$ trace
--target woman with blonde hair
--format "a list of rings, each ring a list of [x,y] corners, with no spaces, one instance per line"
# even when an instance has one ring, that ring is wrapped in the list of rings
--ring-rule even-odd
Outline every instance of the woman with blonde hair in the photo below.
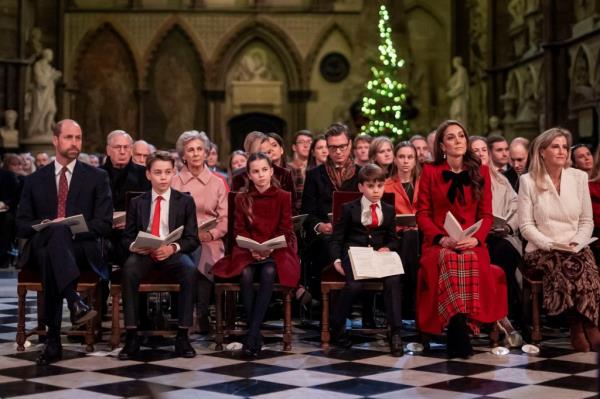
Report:
[[[518,211],[521,233],[528,243],[525,249],[524,261],[528,268],[537,268],[543,272],[544,305],[550,315],[566,314],[569,320],[572,346],[578,351],[600,350],[600,333],[598,329],[600,294],[600,278],[592,252],[587,244],[591,237],[593,228],[592,207],[588,184],[588,175],[584,172],[570,167],[571,134],[568,130],[556,127],[544,132],[535,139],[531,152],[529,172],[521,176],[518,198]],[[575,253],[577,246],[584,247]]]
[[[374,138],[371,142],[369,149],[369,156],[370,162],[375,164],[382,168],[386,174],[387,177],[389,177],[391,172],[392,166],[394,162],[394,153],[393,149],[394,147],[392,141],[387,137],[383,136],[379,136]]]

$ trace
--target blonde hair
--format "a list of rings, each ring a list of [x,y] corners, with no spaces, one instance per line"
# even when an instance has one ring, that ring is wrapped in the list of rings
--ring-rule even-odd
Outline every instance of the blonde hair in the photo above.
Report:
[[[393,152],[394,147],[393,142],[388,137],[384,136],[380,136],[372,139],[369,149],[369,159],[371,163],[375,163],[375,158],[380,148],[385,144],[389,144],[389,145]]]
[[[558,137],[565,137],[567,141],[568,152],[567,153],[567,160],[565,168],[570,167],[571,163],[571,153],[570,149],[572,141],[572,135],[568,130],[560,127],[554,127],[547,130],[534,139],[530,153],[530,161],[528,171],[538,190],[543,191],[548,190],[545,179],[547,172],[544,162],[541,156],[541,151],[549,147],[554,140]]]

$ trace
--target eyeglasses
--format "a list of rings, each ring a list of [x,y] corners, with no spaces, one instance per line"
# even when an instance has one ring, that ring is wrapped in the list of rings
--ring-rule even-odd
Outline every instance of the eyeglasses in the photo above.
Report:
[[[129,150],[132,146],[130,145],[111,145],[111,148],[115,150],[120,151],[122,150],[125,151]]]
[[[348,141],[347,143],[340,145],[327,145],[328,150],[333,153],[338,151],[342,152],[346,150],[348,148],[349,144]]]
[[[299,140],[294,144],[299,145],[306,145],[310,146],[312,144],[312,140]]]

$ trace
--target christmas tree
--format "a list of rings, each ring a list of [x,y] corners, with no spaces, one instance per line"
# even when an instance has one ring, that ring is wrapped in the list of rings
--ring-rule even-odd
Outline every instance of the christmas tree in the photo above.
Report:
[[[392,32],[389,21],[389,13],[383,4],[379,12],[379,29],[380,43],[378,47],[379,53],[379,60],[371,67],[372,77],[366,85],[366,90],[362,103],[362,112],[369,122],[362,127],[362,132],[375,136],[386,135],[395,141],[407,136],[409,129],[405,108],[406,96],[406,85],[398,80],[399,72],[404,64],[404,60],[398,58],[391,37]]]

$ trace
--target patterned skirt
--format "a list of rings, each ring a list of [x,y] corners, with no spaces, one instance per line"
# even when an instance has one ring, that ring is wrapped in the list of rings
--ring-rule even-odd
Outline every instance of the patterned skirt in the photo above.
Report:
[[[478,314],[480,310],[479,273],[478,259],[476,254],[470,250],[462,253],[458,253],[452,250],[442,249],[439,255],[438,302],[438,314],[442,321],[443,326],[447,324],[451,317],[459,313],[472,314]]]
[[[544,306],[550,315],[559,314],[571,308],[575,308],[575,310],[597,325],[599,319],[600,287],[600,278],[592,251],[588,247],[575,254],[557,251],[546,251],[538,250],[526,253],[524,257],[525,263],[528,268],[537,268],[543,270],[543,300]]]

